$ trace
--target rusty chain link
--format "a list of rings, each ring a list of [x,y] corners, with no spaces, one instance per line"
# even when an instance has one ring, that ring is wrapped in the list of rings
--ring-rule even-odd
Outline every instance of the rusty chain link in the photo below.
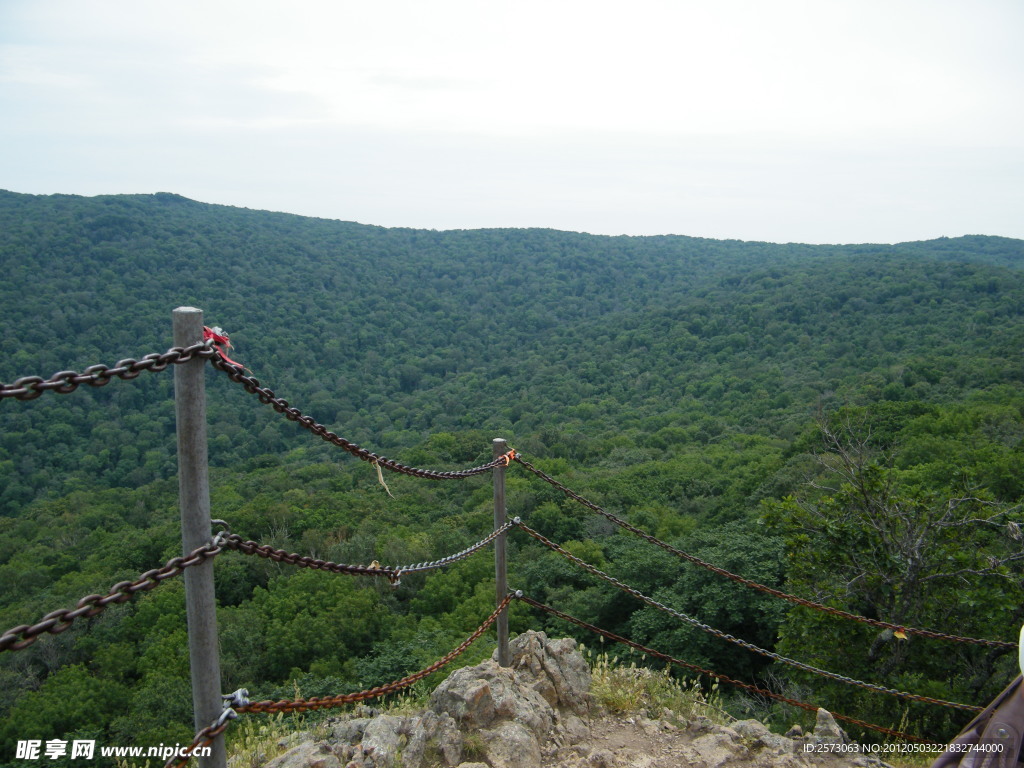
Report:
[[[973,712],[983,711],[981,707],[918,695],[861,681],[816,667],[778,654],[710,626],[688,615],[671,608],[631,587],[572,554],[519,521],[518,526],[526,533],[550,549],[592,574],[650,606],[676,618],[693,627],[757,654],[796,668],[846,684],[907,700],[911,700]]]
[[[261,557],[290,565],[318,570],[357,575],[384,576],[396,586],[404,574],[421,572],[438,569],[466,558],[483,548],[500,535],[514,527],[514,523],[508,522],[480,541],[461,551],[437,560],[402,566],[373,566],[342,564],[292,553],[250,540],[244,540],[238,534],[221,534],[218,540],[223,548]]]
[[[59,634],[67,630],[76,619],[83,617],[91,618],[105,610],[110,604],[127,602],[138,593],[154,589],[166,580],[182,573],[186,568],[200,564],[220,553],[223,549],[212,542],[195,549],[187,555],[172,558],[162,567],[146,571],[134,581],[123,581],[113,585],[106,596],[95,594],[81,598],[74,609],[60,609],[47,614],[35,625],[20,625],[12,628],[0,635],[0,652],[9,650],[14,651],[24,649],[33,643],[43,633]]]
[[[360,565],[342,564],[292,553],[250,540],[244,540],[238,534],[228,534],[221,537],[222,546],[226,549],[231,549],[247,555],[253,555],[289,565],[344,574],[380,576],[384,576],[393,581],[396,577],[395,569],[389,566],[379,567]]]
[[[166,580],[180,574],[188,567],[199,564],[227,549],[258,556],[296,566],[349,574],[384,576],[394,583],[398,582],[403,574],[438,569],[472,555],[515,525],[510,521],[477,543],[455,554],[433,561],[404,566],[377,567],[340,564],[291,553],[249,540],[243,540],[238,534],[220,533],[210,543],[197,548],[187,555],[171,558],[163,567],[145,572],[134,581],[125,581],[115,584],[106,596],[95,594],[81,598],[73,609],[60,609],[47,614],[35,625],[18,625],[0,635],[0,652],[21,650],[29,646],[42,634],[59,634],[67,630],[74,621],[82,617],[90,618],[99,614],[110,604],[126,602],[139,592],[151,590]]]
[[[339,436],[289,404],[287,400],[277,397],[272,390],[260,386],[258,380],[243,373],[244,368],[228,363],[210,340],[187,347],[173,347],[163,354],[149,354],[140,359],[125,358],[112,367],[101,364],[90,366],[80,373],[72,370],[61,371],[46,379],[39,376],[21,377],[12,384],[0,383],[0,400],[8,398],[23,400],[35,399],[48,390],[63,394],[72,392],[83,384],[95,387],[105,386],[112,378],[133,379],[145,371],[162,371],[172,364],[186,363],[196,357],[209,359],[212,364],[257,397],[263,403],[271,406],[291,421],[295,421],[314,434],[365,461],[397,473],[424,478],[441,480],[466,478],[487,472],[499,466],[507,466],[514,457],[514,451],[483,465],[464,470],[440,471],[411,467],[372,452]]]
[[[604,517],[616,525],[684,560],[747,587],[802,606],[879,628],[893,630],[935,639],[1001,648],[1016,649],[1019,644],[1012,642],[964,637],[932,630],[902,626],[856,614],[793,595],[746,578],[719,567],[681,550],[649,534],[584,498],[534,466],[517,454],[511,458],[541,479],[559,490],[568,497]]]
[[[253,702],[235,709],[237,713],[262,712],[266,713],[283,712],[299,712],[338,707],[398,692],[427,677],[448,664],[460,655],[496,621],[500,613],[505,610],[514,596],[509,594],[501,602],[490,616],[464,641],[456,648],[427,668],[396,681],[361,692],[341,695],[289,700]]]
[[[411,467],[372,452],[336,434],[289,404],[287,400],[277,397],[273,391],[260,385],[259,380],[244,374],[241,367],[231,365],[219,357],[210,357],[211,364],[226,374],[233,381],[242,385],[246,391],[257,396],[260,402],[270,406],[290,420],[296,422],[325,441],[335,445],[362,460],[397,473],[423,478],[439,480],[462,479],[484,473],[500,466],[507,466],[514,457],[514,452],[501,456],[486,464],[465,470],[441,471]]]
[[[140,359],[128,358],[121,360],[112,367],[101,364],[90,366],[80,373],[72,370],[60,371],[46,380],[39,376],[28,376],[19,378],[12,384],[0,384],[0,400],[7,398],[30,400],[37,398],[47,391],[63,394],[74,392],[82,383],[96,388],[104,386],[113,378],[133,379],[146,371],[157,372],[165,370],[169,365],[190,362],[194,357],[211,358],[216,354],[210,341],[185,347],[172,347],[166,352],[149,354]]]
[[[239,689],[231,694],[222,695],[224,709],[215,721],[198,731],[190,745],[184,749],[179,757],[172,756],[164,763],[164,768],[181,768],[187,764],[196,753],[197,749],[211,746],[216,738],[226,730],[231,721],[238,717],[236,709],[241,706],[248,703],[248,689]]]
[[[666,662],[703,674],[711,678],[748,691],[763,696],[812,712],[817,712],[817,707],[729,677],[681,660],[652,649],[581,620],[530,598],[518,593],[514,596],[521,601],[556,617],[614,641]],[[908,741],[921,742],[926,741],[918,737],[837,713],[830,713],[837,719]]]
[[[186,754],[179,757],[172,757],[164,764],[164,768],[180,768],[185,765],[191,760],[197,749],[211,746],[215,738],[225,731],[231,723],[229,718],[222,722],[218,721],[198,731],[189,747],[185,749]]]

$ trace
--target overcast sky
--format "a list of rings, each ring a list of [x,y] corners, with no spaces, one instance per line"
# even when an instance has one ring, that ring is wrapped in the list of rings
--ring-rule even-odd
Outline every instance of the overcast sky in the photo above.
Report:
[[[1024,0],[635,0],[616,3],[568,0],[289,0],[0,0],[0,188],[29,193],[107,194],[170,191],[201,201],[383,225],[429,228],[544,227],[604,234],[673,234],[783,242],[892,242],[967,234],[1024,235]]]

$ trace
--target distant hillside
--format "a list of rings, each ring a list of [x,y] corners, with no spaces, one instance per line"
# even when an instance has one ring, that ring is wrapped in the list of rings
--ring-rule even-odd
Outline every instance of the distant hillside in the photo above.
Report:
[[[415,445],[433,431],[478,428],[530,441],[538,452],[607,461],[609,438],[656,455],[665,443],[709,439],[727,429],[781,435],[803,424],[822,398],[949,400],[964,392],[1021,380],[1024,241],[976,236],[884,247],[779,245],[678,237],[602,237],[545,230],[432,231],[385,228],[203,204],[172,194],[94,197],[36,196],[2,192],[0,198],[1,381],[136,356],[170,347],[170,309],[194,305],[231,334],[241,359],[259,378],[347,436],[391,451]],[[172,473],[170,375],[85,393],[4,406],[0,469],[6,515],[41,492],[96,483],[137,485]],[[211,407],[214,462],[226,466],[255,455],[285,450],[290,429],[215,381]]]

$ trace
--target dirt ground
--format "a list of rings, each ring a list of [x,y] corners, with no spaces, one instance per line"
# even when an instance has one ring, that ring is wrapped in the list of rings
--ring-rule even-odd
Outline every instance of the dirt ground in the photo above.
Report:
[[[722,768],[892,768],[876,757],[851,753],[841,754],[811,754],[803,752],[803,744],[797,739],[795,748],[785,749],[787,740],[777,736],[759,738],[747,732],[714,726],[681,727],[665,720],[653,721],[640,717],[605,714],[590,721],[591,736],[578,744],[560,747],[553,745],[547,749],[542,768]]]
[[[591,723],[592,737],[579,745],[563,748],[554,755],[552,761],[545,761],[544,768],[616,768],[628,766],[639,768],[676,768],[689,764],[687,751],[683,747],[690,739],[685,732],[675,727],[643,727],[634,717],[616,717],[607,715]]]

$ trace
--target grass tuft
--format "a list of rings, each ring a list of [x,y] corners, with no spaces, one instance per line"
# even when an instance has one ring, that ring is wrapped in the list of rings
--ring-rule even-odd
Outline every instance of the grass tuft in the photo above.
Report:
[[[591,667],[592,681],[591,692],[597,702],[613,713],[635,713],[646,712],[649,717],[661,717],[664,709],[670,709],[679,719],[688,720],[702,716],[718,724],[727,724],[734,719],[722,709],[717,681],[706,692],[698,679],[688,680],[674,678],[668,669],[658,670],[638,665],[636,658],[621,658],[604,652],[597,654],[581,648]]]

